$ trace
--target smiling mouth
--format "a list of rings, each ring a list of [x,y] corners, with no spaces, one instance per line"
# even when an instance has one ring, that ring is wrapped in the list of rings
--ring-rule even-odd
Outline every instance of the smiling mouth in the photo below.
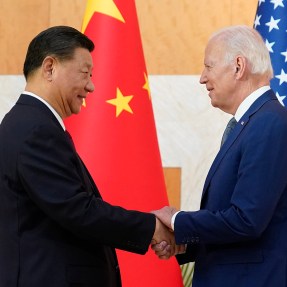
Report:
[[[85,101],[86,97],[87,96],[78,95],[78,97],[81,101]]]
[[[209,88],[207,89],[208,93],[208,96],[211,97],[211,93],[213,90],[213,88]]]

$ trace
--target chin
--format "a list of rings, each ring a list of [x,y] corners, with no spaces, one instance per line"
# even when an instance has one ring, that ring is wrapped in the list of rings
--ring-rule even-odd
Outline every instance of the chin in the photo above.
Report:
[[[74,113],[71,113],[76,115],[80,113],[81,111],[81,109],[77,110],[72,112]]]
[[[79,114],[81,111],[82,110],[82,106],[80,106],[75,112],[75,114]]]
[[[214,107],[218,107],[217,102],[216,104],[216,100],[215,102],[211,97],[211,105]]]
[[[71,109],[71,113],[74,114],[79,114],[81,111],[82,105],[74,105]]]

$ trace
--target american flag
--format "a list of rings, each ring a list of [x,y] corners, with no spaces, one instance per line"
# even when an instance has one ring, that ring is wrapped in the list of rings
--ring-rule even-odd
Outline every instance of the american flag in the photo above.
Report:
[[[287,106],[287,0],[259,0],[255,19],[254,24],[254,28],[261,34],[270,53],[273,68],[274,72],[274,77],[271,81],[271,87],[274,91],[280,102],[285,106]]]

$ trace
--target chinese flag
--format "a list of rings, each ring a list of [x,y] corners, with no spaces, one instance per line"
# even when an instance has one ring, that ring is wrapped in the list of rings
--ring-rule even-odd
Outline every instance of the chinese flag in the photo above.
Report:
[[[88,0],[83,25],[83,32],[95,43],[95,49],[92,54],[94,66],[92,79],[95,86],[94,92],[88,96],[86,103],[80,114],[67,120],[66,125],[73,137],[78,152],[90,171],[105,201],[130,209],[134,209],[148,212],[168,204],[156,132],[147,73],[143,53],[134,0]],[[123,287],[151,287],[166,286],[174,287],[182,286],[182,279],[179,267],[174,257],[167,261],[160,261],[151,249],[145,256],[117,250],[122,277]]]

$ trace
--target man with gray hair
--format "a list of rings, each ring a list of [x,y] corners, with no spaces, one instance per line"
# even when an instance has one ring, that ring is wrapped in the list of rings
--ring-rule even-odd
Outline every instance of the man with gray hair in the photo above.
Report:
[[[287,140],[287,111],[279,102],[268,84],[273,75],[269,52],[257,31],[246,26],[234,26],[220,30],[209,39],[205,52],[204,67],[200,80],[200,84],[205,84],[212,105],[234,116],[228,126],[229,135],[225,133],[221,147],[209,171],[204,185],[200,209],[194,212],[178,211],[168,206],[154,212],[158,218],[174,231],[176,244],[186,244],[186,254],[177,255],[178,263],[196,262],[192,287],[220,287],[224,286],[265,287],[271,286],[286,287],[287,281],[287,170],[286,166],[287,160],[286,144]],[[156,253],[163,250],[165,245],[153,245]]]

